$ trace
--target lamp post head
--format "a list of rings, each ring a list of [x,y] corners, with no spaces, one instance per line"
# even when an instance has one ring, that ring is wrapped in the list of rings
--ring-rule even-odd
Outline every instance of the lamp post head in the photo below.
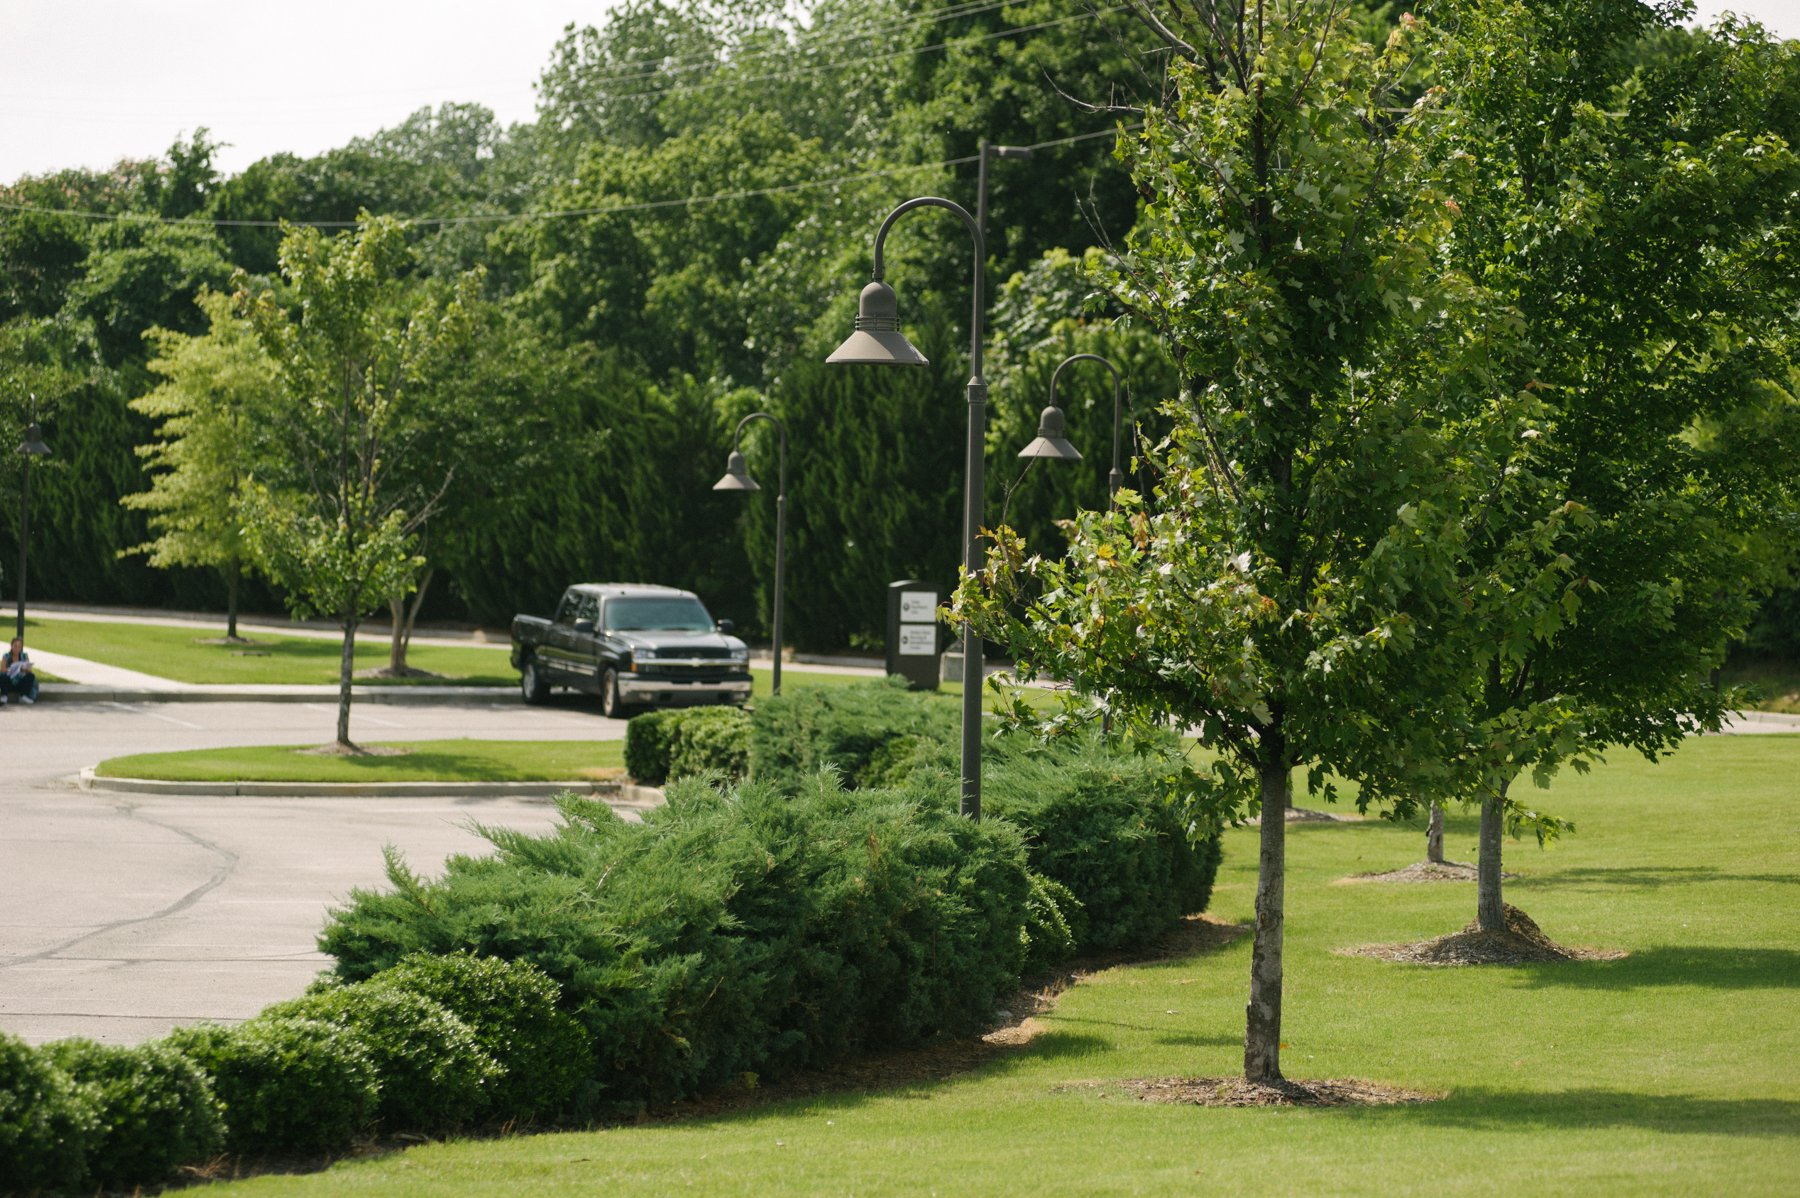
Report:
[[[17,452],[27,457],[40,457],[49,455],[52,451],[42,439],[40,426],[36,422],[32,422],[26,429],[23,442],[18,446]]]
[[[1034,458],[1071,461],[1079,461],[1082,455],[1065,437],[1065,415],[1059,407],[1049,406],[1042,410],[1037,437],[1016,455],[1021,458]]]
[[[905,366],[926,366],[929,361],[901,334],[897,312],[897,301],[893,288],[877,279],[864,287],[859,298],[859,311],[855,321],[855,331],[826,359],[829,364],[851,364]]]
[[[725,474],[711,489],[718,491],[754,492],[762,489],[749,474],[744,456],[740,451],[734,450],[729,455]]]

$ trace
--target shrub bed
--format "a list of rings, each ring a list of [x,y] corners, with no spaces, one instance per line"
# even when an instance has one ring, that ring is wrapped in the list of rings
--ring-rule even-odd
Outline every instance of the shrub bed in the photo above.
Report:
[[[1076,952],[1108,950],[1139,943],[1166,930],[1181,916],[1206,909],[1220,857],[1217,835],[1196,836],[1182,805],[1169,801],[1179,745],[1173,737],[1124,749],[1112,747],[1097,735],[1069,737],[1046,745],[1024,734],[1007,734],[984,741],[983,815],[1013,822],[1024,835],[1031,870],[1061,885],[1077,901],[1060,905]],[[752,775],[760,782],[791,786],[819,767],[835,768],[850,785],[895,786],[919,776],[955,777],[959,771],[960,709],[940,697],[908,690],[895,678],[880,683],[804,691],[763,702],[756,711],[751,740]]]
[[[93,1096],[44,1054],[15,1037],[0,1032],[0,1194],[26,1193],[39,1189],[57,1190],[78,1188],[86,1178],[86,1155],[99,1130]]]
[[[78,1038],[48,1044],[44,1054],[85,1091],[95,1110],[96,1124],[84,1158],[87,1187],[138,1186],[162,1182],[182,1163],[202,1160],[218,1152],[224,1141],[224,1126],[218,1101],[204,1072],[173,1048],[160,1042],[116,1047]]]
[[[565,1004],[590,1034],[600,1109],[614,1113],[677,1099],[749,1074],[774,1075],[877,1043],[890,1047],[984,1027],[1000,997],[1018,982],[1029,885],[1022,842],[1009,825],[963,821],[946,790],[847,793],[821,781],[790,797],[755,783],[720,792],[692,780],[671,785],[666,806],[629,825],[600,803],[567,799],[563,828],[544,836],[492,831],[493,856],[453,858],[442,880],[425,883],[391,860],[392,892],[359,891],[331,919],[320,940],[347,981],[372,977],[414,953],[468,952],[534,963],[563,987]]]
[[[205,1071],[226,1114],[226,1149],[240,1153],[263,1153],[329,1151],[343,1148],[375,1118],[381,1082],[364,1041],[346,1029],[325,1021],[264,1015],[232,1028],[205,1024],[176,1030],[167,1041]]]
[[[748,773],[751,714],[736,707],[700,707],[647,712],[632,718],[627,725],[624,755],[626,769],[633,779],[647,785],[659,786],[672,779],[715,770],[732,780],[742,779]]]

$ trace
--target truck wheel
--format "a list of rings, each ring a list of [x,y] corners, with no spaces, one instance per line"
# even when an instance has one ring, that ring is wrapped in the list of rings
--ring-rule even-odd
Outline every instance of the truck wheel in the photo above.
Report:
[[[551,689],[548,683],[542,677],[534,656],[527,656],[522,663],[520,684],[521,694],[524,702],[533,705],[543,704],[548,697]]]
[[[628,711],[619,693],[616,669],[608,666],[602,673],[600,680],[600,693],[602,713],[609,718],[624,718]]]

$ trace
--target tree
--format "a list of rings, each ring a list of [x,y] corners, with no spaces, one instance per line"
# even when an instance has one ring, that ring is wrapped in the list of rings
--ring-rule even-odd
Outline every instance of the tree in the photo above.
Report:
[[[1118,302],[1161,336],[1178,373],[1180,396],[1163,409],[1173,431],[1150,455],[1159,481],[1149,494],[1121,491],[1117,512],[1082,512],[1067,524],[1068,555],[1036,557],[1009,530],[997,530],[987,570],[961,587],[954,608],[1011,648],[1020,665],[1104,697],[1120,723],[1150,720],[1197,728],[1218,759],[1195,769],[1189,784],[1208,819],[1261,811],[1260,851],[1244,1064],[1250,1082],[1280,1083],[1286,811],[1297,766],[1329,793],[1338,778],[1359,785],[1358,803],[1409,810],[1422,785],[1443,785],[1455,764],[1444,726],[1456,723],[1468,665],[1451,636],[1470,598],[1458,589],[1465,531],[1456,515],[1491,491],[1539,409],[1535,395],[1462,385],[1485,368],[1469,334],[1489,317],[1486,295],[1442,260],[1455,215],[1450,190],[1467,165],[1429,155],[1436,96],[1398,107],[1418,36],[1410,18],[1378,49],[1346,30],[1343,5],[1250,3],[1202,8],[1194,21],[1156,20],[1173,54],[1170,100],[1143,113],[1143,129],[1119,144],[1146,205],[1107,284]],[[1512,549],[1525,583],[1549,601],[1564,585],[1548,548],[1565,518],[1554,508]],[[1506,604],[1481,612],[1529,640],[1531,626]]]
[[[453,468],[431,469],[415,460],[432,454],[431,438],[449,378],[469,337],[467,310],[480,283],[476,273],[463,276],[454,295],[441,302],[407,289],[402,276],[410,258],[399,223],[365,215],[356,230],[328,238],[313,229],[290,230],[281,245],[281,270],[291,294],[292,311],[268,291],[240,292],[240,302],[275,370],[276,388],[270,430],[286,450],[283,460],[269,464],[244,492],[245,538],[259,567],[282,586],[295,613],[334,616],[342,633],[336,743],[341,751],[355,751],[348,730],[356,630],[367,611],[410,589],[414,572],[424,564],[416,551],[416,532],[437,508],[454,477]]]
[[[1727,24],[1708,37],[1667,32],[1682,13],[1622,0],[1448,0],[1435,54],[1437,81],[1450,90],[1440,153],[1471,164],[1452,257],[1511,310],[1519,335],[1495,353],[1495,373],[1542,396],[1547,415],[1531,468],[1541,483],[1581,512],[1557,543],[1576,582],[1564,620],[1552,614],[1529,642],[1477,637],[1466,757],[1478,766],[1471,798],[1481,806],[1477,915],[1483,932],[1505,931],[1500,858],[1504,824],[1559,828],[1512,797],[1511,784],[1528,770],[1541,785],[1564,764],[1581,770],[1614,745],[1659,758],[1696,729],[1717,729],[1733,700],[1710,677],[1793,551],[1799,415],[1785,386],[1795,367],[1794,315],[1800,304],[1795,196],[1800,193],[1800,47],[1772,42],[1758,29]],[[1529,511],[1486,508],[1470,526],[1472,585],[1493,585],[1492,555]]]
[[[158,422],[156,441],[138,446],[137,453],[151,471],[148,490],[125,495],[121,501],[126,507],[147,512],[154,538],[122,552],[145,555],[155,567],[199,566],[220,570],[227,588],[227,640],[238,640],[239,593],[245,554],[240,507],[242,487],[268,457],[269,408],[276,383],[274,368],[254,330],[236,314],[231,296],[206,290],[198,300],[210,327],[197,337],[159,328],[146,334],[155,351],[148,368],[164,380],[129,404],[133,410]]]

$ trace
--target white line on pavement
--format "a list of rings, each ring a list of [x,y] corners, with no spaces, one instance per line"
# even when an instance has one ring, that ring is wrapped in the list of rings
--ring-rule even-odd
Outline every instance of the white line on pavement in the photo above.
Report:
[[[195,730],[202,730],[204,726],[153,711],[142,705],[127,704],[114,701],[107,701],[106,705],[124,711],[156,719],[182,727]]]
[[[386,727],[397,728],[405,728],[407,724],[387,720],[367,714],[362,708],[357,708],[355,715],[356,720]],[[316,704],[303,704],[307,709],[335,715],[337,709],[336,705]]]

